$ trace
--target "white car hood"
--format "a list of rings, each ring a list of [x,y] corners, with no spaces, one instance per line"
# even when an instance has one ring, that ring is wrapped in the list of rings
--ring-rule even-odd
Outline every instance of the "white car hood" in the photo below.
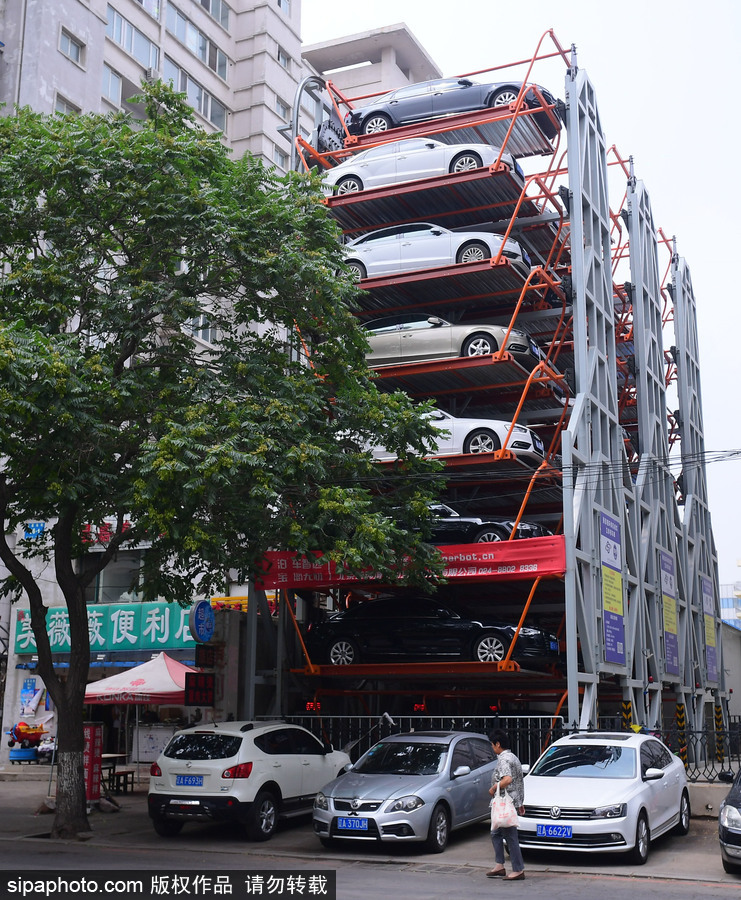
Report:
[[[525,796],[525,804],[529,806],[537,806],[569,808],[579,807],[596,808],[617,803],[628,802],[635,792],[636,784],[633,779],[542,777],[527,775],[524,780]]]

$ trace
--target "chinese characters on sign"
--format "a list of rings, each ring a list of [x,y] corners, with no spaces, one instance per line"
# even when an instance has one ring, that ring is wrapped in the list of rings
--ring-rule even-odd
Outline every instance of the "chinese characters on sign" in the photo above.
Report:
[[[675,565],[673,557],[665,551],[660,551],[664,640],[665,670],[668,674],[679,675],[679,652]]]
[[[619,521],[605,513],[600,513],[600,538],[604,634],[605,648],[605,661],[625,665],[626,660],[625,645],[625,629],[622,566],[621,529]]]
[[[97,604],[87,606],[89,636],[91,651],[109,651],[160,650],[175,648],[193,647],[194,641],[188,625],[189,610],[164,602],[151,603]],[[50,607],[47,612],[46,621],[52,652],[65,653],[70,651],[69,617],[66,607]],[[36,652],[36,643],[31,626],[29,609],[18,609],[16,613],[15,654],[32,654]]]
[[[199,673],[185,672],[185,693],[184,706],[200,706],[211,707],[215,705],[215,673]]]
[[[718,682],[717,652],[715,608],[711,578],[703,576],[701,578],[704,616],[707,680],[714,682]]]

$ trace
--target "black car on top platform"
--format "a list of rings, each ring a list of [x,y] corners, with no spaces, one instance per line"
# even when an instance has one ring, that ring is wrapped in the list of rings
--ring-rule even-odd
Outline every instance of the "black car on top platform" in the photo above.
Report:
[[[488,611],[468,609],[460,605],[430,597],[410,596],[395,596],[373,600],[363,601],[322,621],[309,625],[306,642],[312,662],[342,665],[391,661],[404,662],[420,661],[427,662],[456,660],[461,661],[496,662],[504,659],[515,635],[517,625],[503,621]],[[529,626],[520,628],[512,658],[519,663],[526,660],[547,663],[559,660],[559,642],[557,636]]]

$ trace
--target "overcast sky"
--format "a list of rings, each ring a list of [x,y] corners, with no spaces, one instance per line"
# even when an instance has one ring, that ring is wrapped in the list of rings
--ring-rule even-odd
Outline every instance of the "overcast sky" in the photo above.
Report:
[[[564,50],[576,45],[577,61],[593,83],[608,148],[614,144],[622,158],[633,157],[636,177],[644,182],[651,198],[655,225],[677,240],[677,250],[690,267],[698,314],[705,448],[713,461],[707,467],[710,506],[719,561],[720,584],[741,581],[741,528],[737,525],[741,509],[741,454],[716,460],[721,451],[741,450],[740,354],[741,340],[741,291],[736,260],[740,250],[741,183],[735,168],[741,137],[739,90],[741,83],[741,1],[709,0],[699,4],[688,0],[626,0],[610,10],[592,0],[505,2],[498,0],[467,0],[461,4],[432,0],[374,0],[360,4],[341,0],[303,0],[302,39],[309,44],[401,22],[405,23],[446,76],[467,73],[532,57],[543,34],[551,30]],[[565,66],[544,61],[532,78],[563,98]],[[618,206],[625,183],[610,201]],[[662,273],[668,257],[659,252],[659,266]],[[544,53],[555,47],[550,38],[543,45]]]

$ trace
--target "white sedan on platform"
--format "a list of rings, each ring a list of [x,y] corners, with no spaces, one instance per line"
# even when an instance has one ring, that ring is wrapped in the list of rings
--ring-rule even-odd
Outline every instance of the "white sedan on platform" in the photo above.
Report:
[[[494,165],[501,154],[501,160],[517,177],[520,184],[524,184],[524,173],[515,159],[508,153],[502,153],[500,148],[485,144],[447,144],[428,138],[415,138],[406,140],[386,143],[355,154],[327,172],[323,179],[323,186],[326,193],[346,194],[446,174],[454,174]]]
[[[544,446],[541,438],[528,428],[502,420],[466,418],[455,417],[442,410],[435,410],[429,415],[433,426],[440,431],[434,456],[447,456],[465,454],[491,453],[505,447],[510,450],[520,459],[539,465],[544,459]],[[377,445],[369,447],[375,459],[382,461],[396,460],[396,455]],[[506,441],[511,428],[512,433]]]
[[[441,226],[429,223],[412,223],[404,225],[397,225],[373,231],[350,242],[343,247],[346,264],[358,279],[456,264],[479,262],[495,258],[503,246],[502,256],[526,277],[530,272],[531,260],[526,251],[515,241],[491,232],[453,232]]]
[[[525,777],[525,813],[519,817],[518,831],[521,848],[591,852],[625,852],[639,865],[647,861],[651,841],[671,830],[683,836],[689,832],[691,810],[684,763],[652,734],[591,732],[580,732],[561,738],[546,749]]]

